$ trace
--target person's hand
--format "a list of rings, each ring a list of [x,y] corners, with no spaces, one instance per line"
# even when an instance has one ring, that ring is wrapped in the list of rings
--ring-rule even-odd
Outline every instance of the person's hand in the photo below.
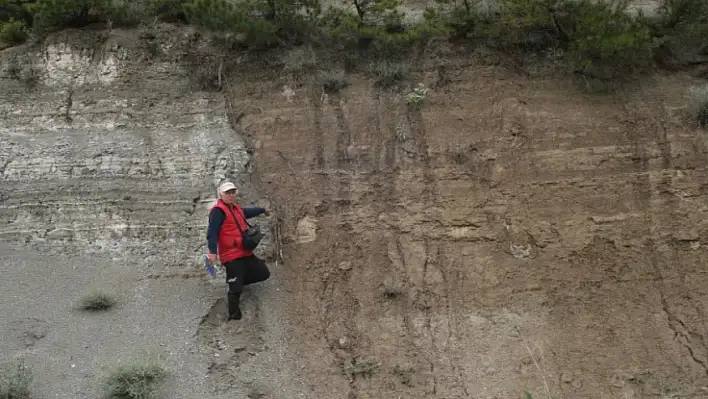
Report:
[[[264,215],[267,216],[271,215],[270,214],[270,213],[266,208],[264,211]]]
[[[211,253],[208,253],[207,255],[208,261],[209,259],[210,264],[214,264],[216,260],[216,255]]]

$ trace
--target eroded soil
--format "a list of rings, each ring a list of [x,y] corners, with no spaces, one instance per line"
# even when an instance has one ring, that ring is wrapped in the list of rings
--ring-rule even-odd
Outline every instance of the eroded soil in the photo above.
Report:
[[[686,124],[684,95],[691,79],[678,77],[657,77],[636,88],[612,96],[586,94],[569,82],[522,78],[495,67],[468,67],[450,70],[443,80],[434,69],[412,80],[432,88],[421,111],[408,109],[402,91],[384,92],[363,78],[349,77],[349,88],[330,95],[310,81],[241,82],[230,94],[236,108],[247,113],[240,123],[255,145],[253,163],[262,192],[280,206],[287,285],[293,292],[291,316],[295,329],[288,342],[306,364],[318,397],[376,398],[513,398],[528,391],[535,397],[658,397],[663,393],[689,397],[706,395],[708,358],[705,342],[705,237],[706,135]]]

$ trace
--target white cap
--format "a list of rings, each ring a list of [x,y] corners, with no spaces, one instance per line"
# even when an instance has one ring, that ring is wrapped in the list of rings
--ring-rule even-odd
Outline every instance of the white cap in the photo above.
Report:
[[[224,182],[224,183],[220,185],[218,191],[220,192],[218,193],[223,193],[227,191],[232,189],[236,189],[236,185],[231,182]]]

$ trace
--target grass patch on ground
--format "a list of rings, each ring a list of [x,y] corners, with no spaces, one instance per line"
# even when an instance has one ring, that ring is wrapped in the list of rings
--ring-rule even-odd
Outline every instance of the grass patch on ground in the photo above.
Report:
[[[113,296],[109,294],[99,291],[95,291],[90,293],[79,299],[78,305],[80,309],[88,311],[102,311],[107,310],[113,307],[117,302]]]
[[[2,367],[0,371],[0,399],[31,399],[31,393],[30,388],[33,380],[33,376],[31,371],[27,366],[22,363]]]
[[[150,361],[149,362],[124,364],[119,365],[111,369],[104,382],[104,390],[106,398],[111,399],[149,399],[154,397],[159,384],[163,381],[166,376],[165,370],[159,363]]]

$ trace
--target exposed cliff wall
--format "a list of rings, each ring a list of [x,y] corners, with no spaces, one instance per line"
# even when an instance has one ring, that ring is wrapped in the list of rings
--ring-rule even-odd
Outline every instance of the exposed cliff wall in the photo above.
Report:
[[[223,94],[199,92],[180,60],[190,42],[192,31],[167,27],[159,35],[160,49],[150,49],[137,31],[114,31],[109,34],[87,31],[63,32],[35,47],[16,47],[2,53],[3,80],[0,101],[0,239],[3,257],[1,264],[2,360],[25,359],[36,371],[37,393],[49,397],[96,398],[105,369],[122,360],[161,356],[173,373],[164,395],[170,398],[246,397],[253,390],[297,393],[290,381],[278,381],[278,374],[287,373],[284,351],[288,348],[277,343],[286,326],[277,310],[285,300],[270,281],[265,293],[245,303],[248,320],[240,333],[219,320],[224,292],[222,276],[212,281],[199,268],[198,257],[204,250],[207,209],[215,198],[216,183],[228,177],[241,184],[246,204],[258,198],[248,182],[248,155],[242,139],[229,127]],[[85,314],[74,310],[77,299],[97,287],[117,296],[118,308],[104,316]]]
[[[587,95],[567,81],[521,77],[502,68],[478,63],[487,54],[449,54],[443,49],[411,66],[399,87],[381,89],[368,77],[346,74],[340,91],[326,92],[321,79],[244,64],[221,75],[224,92],[200,91],[188,56],[203,42],[188,29],[163,27],[155,40],[134,31],[60,33],[37,47],[18,47],[3,52],[0,137],[0,212],[2,360],[23,358],[38,369],[36,392],[42,397],[95,398],[106,367],[120,360],[159,354],[173,372],[161,395],[166,398],[516,398],[528,390],[535,398],[700,396],[708,385],[702,262],[705,255],[706,138],[686,122],[686,89],[697,82],[685,76],[660,76],[613,96]],[[226,176],[243,184],[246,202],[269,203],[279,220],[262,249],[273,270],[273,279],[247,292],[243,323],[223,323],[223,283],[201,274],[196,258],[203,250],[206,209],[214,198],[215,183]],[[96,286],[114,292],[120,300],[117,309],[102,315],[79,313],[73,307],[77,297]],[[420,108],[408,106],[404,97],[420,82],[430,89]]]
[[[399,90],[381,90],[366,78],[347,76],[349,86],[336,93],[326,93],[317,81],[284,77],[268,82],[247,81],[232,90],[235,106],[247,113],[240,124],[258,142],[253,161],[263,191],[283,208],[286,268],[295,295],[293,347],[321,379],[318,395],[328,398],[330,371],[338,366],[350,378],[349,398],[518,398],[526,391],[539,398],[703,396],[708,385],[704,322],[705,240],[706,135],[687,119],[685,90],[702,82],[683,77],[655,77],[629,90],[609,96],[586,94],[568,81],[524,78],[498,67],[464,66],[464,60],[448,54],[422,66]],[[404,95],[419,82],[430,88],[422,108],[408,107]]]

